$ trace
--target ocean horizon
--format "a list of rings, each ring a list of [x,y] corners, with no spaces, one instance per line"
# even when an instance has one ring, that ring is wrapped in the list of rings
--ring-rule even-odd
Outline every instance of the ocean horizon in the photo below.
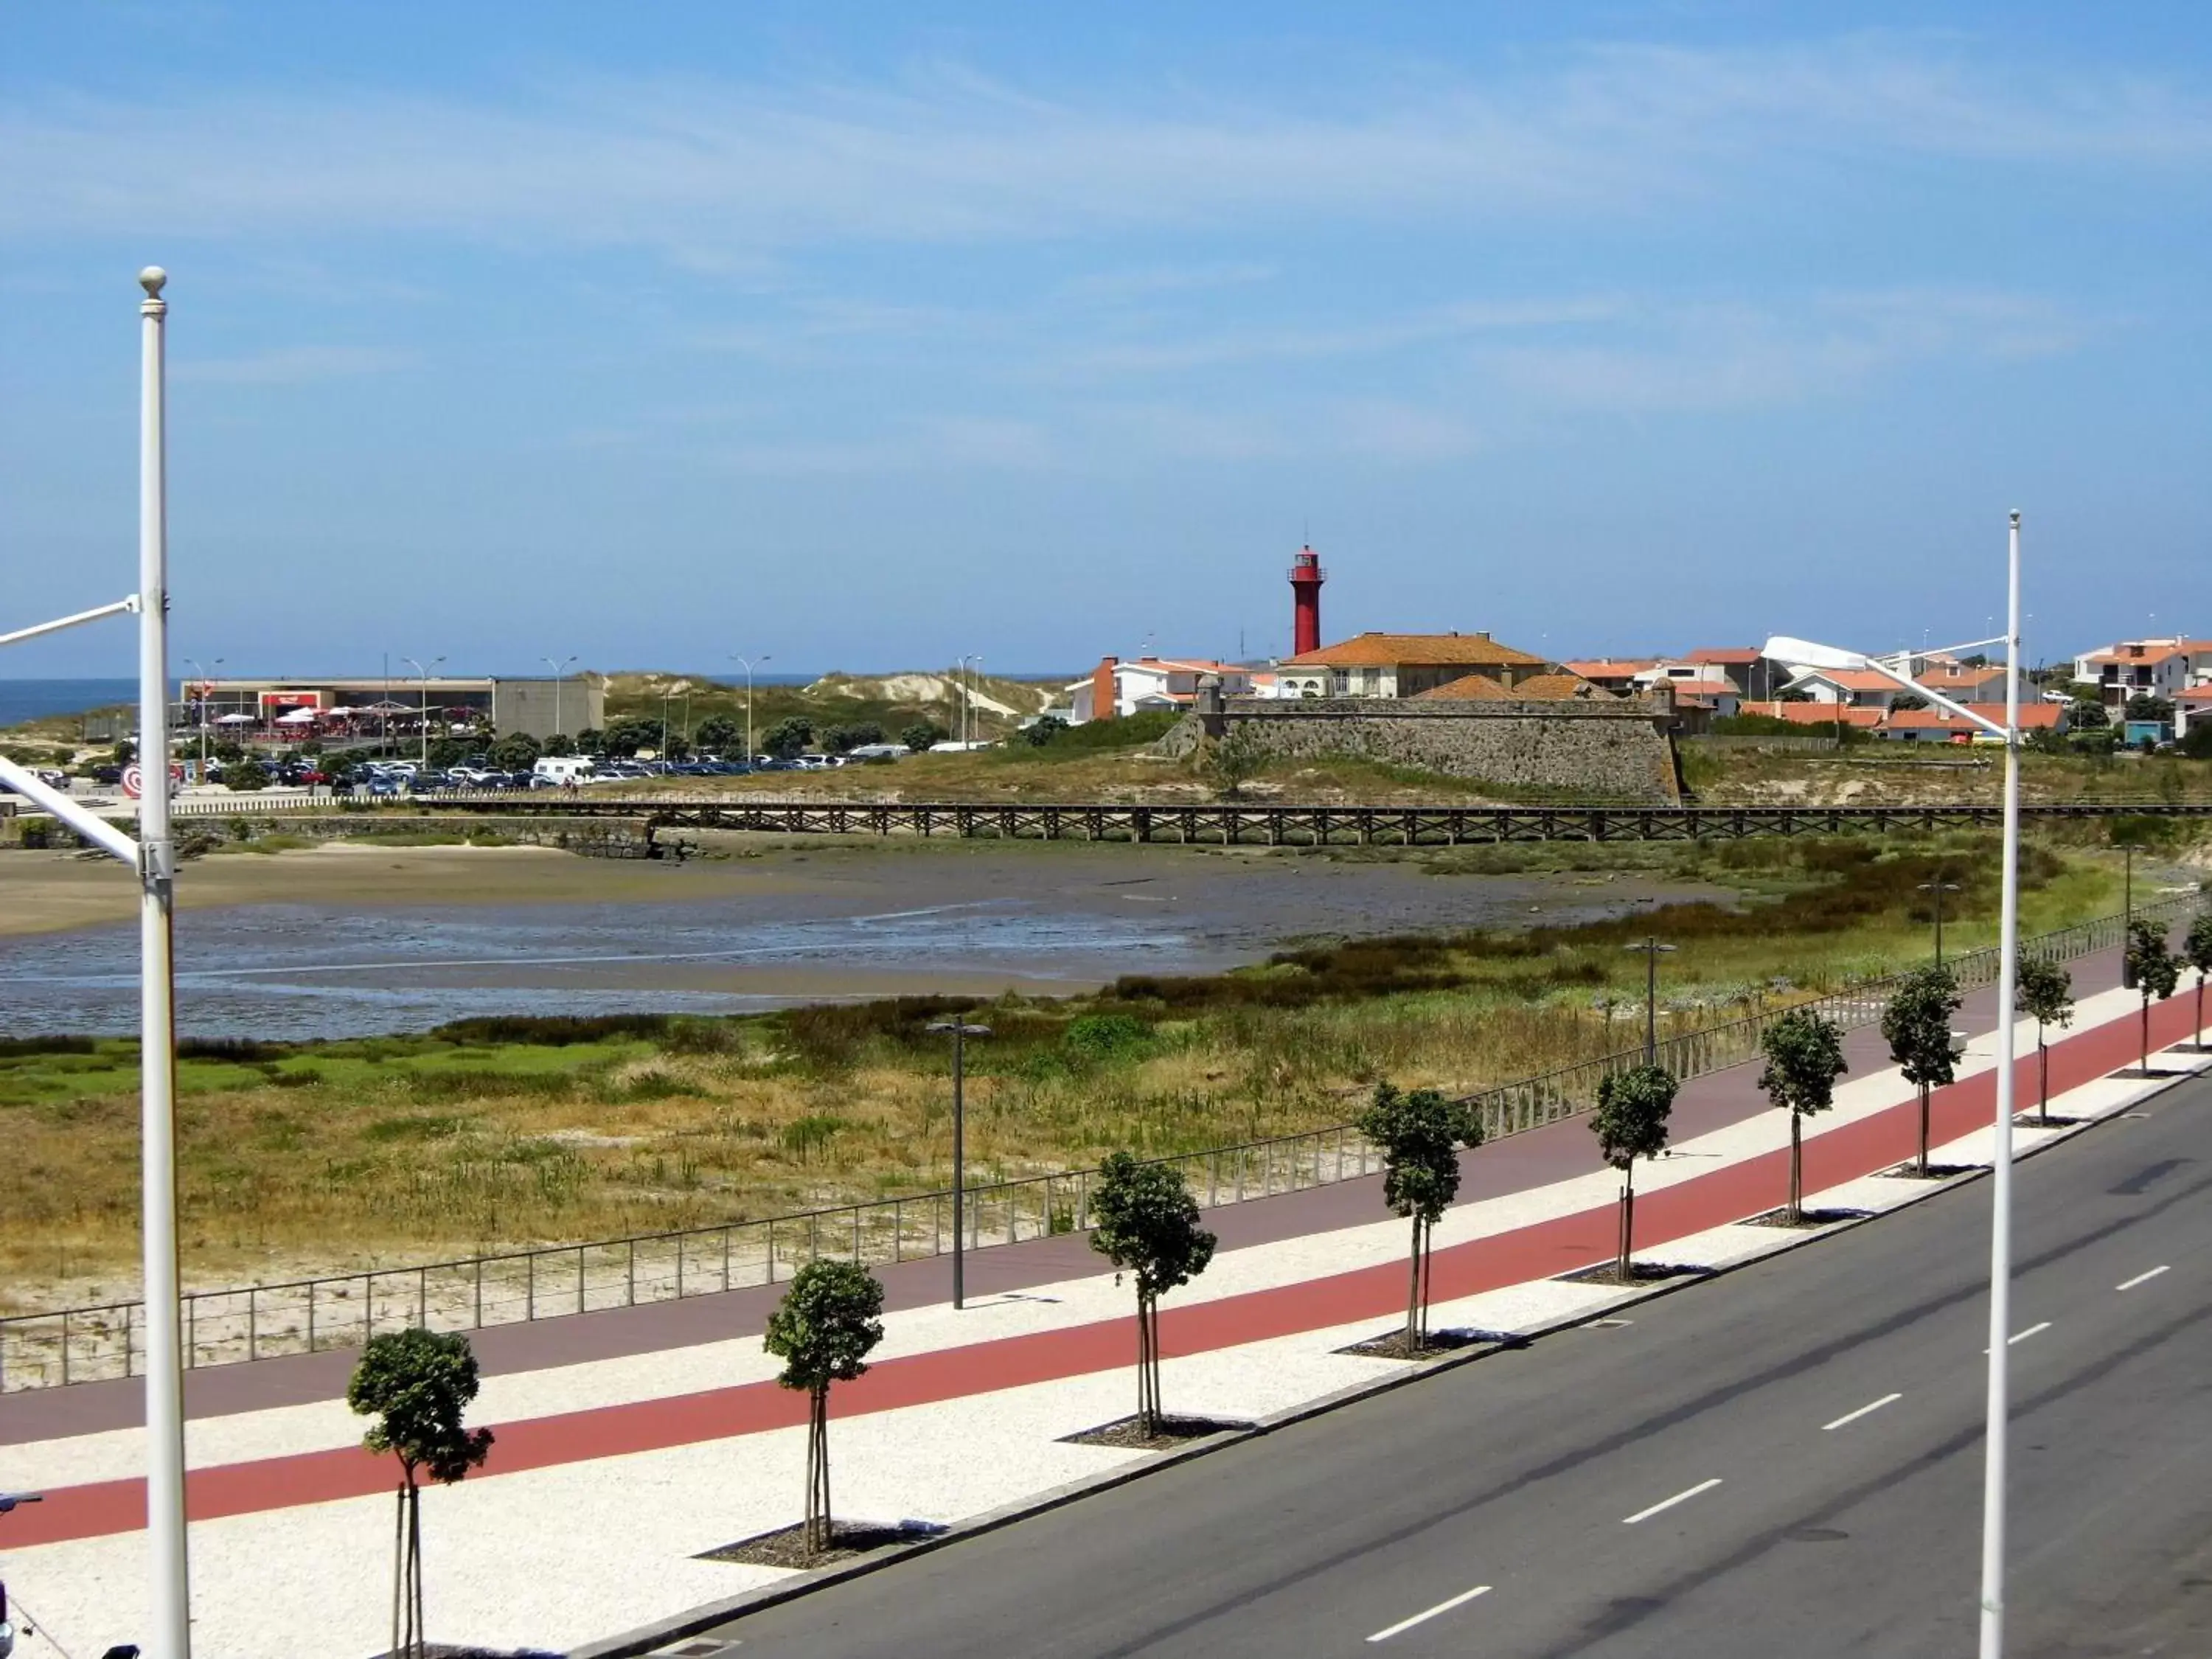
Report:
[[[34,720],[131,703],[137,701],[137,684],[135,678],[0,678],[0,730]],[[822,678],[822,673],[757,673],[754,685],[805,686]],[[879,671],[884,673],[947,672],[940,669]],[[1063,677],[1022,674],[1010,678],[1041,680]],[[699,677],[729,684],[728,676],[702,673]],[[681,674],[696,671],[671,670],[670,673]],[[312,680],[313,676],[299,676],[302,680]]]

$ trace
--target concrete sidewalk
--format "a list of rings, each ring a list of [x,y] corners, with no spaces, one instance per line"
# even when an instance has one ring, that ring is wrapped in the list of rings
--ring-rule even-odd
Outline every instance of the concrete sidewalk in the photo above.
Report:
[[[447,1639],[573,1644],[776,1580],[781,1574],[696,1559],[702,1552],[795,1517],[804,1405],[779,1388],[755,1334],[493,1376],[475,1413],[501,1437],[486,1473],[428,1503],[433,1623]],[[1079,1271],[957,1313],[941,1305],[897,1310],[872,1375],[837,1391],[833,1437],[840,1513],[881,1521],[915,1516],[950,1523],[1139,1461],[1144,1455],[1068,1445],[1060,1437],[1130,1409],[1130,1296],[1083,1250]],[[358,1449],[359,1420],[326,1400],[202,1419],[191,1432],[196,1577],[210,1650],[240,1655],[296,1653],[299,1631],[320,1627],[366,1653],[376,1646],[391,1469]],[[1358,1224],[1226,1251],[1198,1284],[1171,1298],[1164,1323],[1170,1408],[1251,1419],[1406,1371],[1407,1366],[1334,1352],[1388,1325],[1403,1294],[1405,1231],[1376,1200]],[[50,1502],[8,1518],[10,1577],[74,1650],[126,1638],[140,1592],[141,1436],[110,1428],[0,1449],[0,1488],[44,1487]],[[1611,1255],[1614,1176],[1601,1169],[1463,1203],[1438,1229],[1436,1322],[1525,1331],[1589,1315],[1638,1293],[1553,1278]],[[1787,1124],[1762,1104],[1759,1112],[1684,1138],[1677,1157],[1639,1171],[1638,1233],[1645,1251],[1715,1267],[1786,1246],[1801,1235],[1737,1224],[1782,1200]],[[1917,1112],[1900,1079],[1887,1070],[1848,1081],[1807,1144],[1808,1187],[1820,1204],[1878,1211],[1927,1194],[1931,1185],[1874,1174],[1911,1153]],[[2082,1030],[2053,1051],[2053,1081],[2067,1111],[2111,1112],[2157,1085],[2100,1080],[2134,1057],[2134,997],[2112,991],[2084,1001]],[[1996,1055],[1987,1036],[1969,1051],[1970,1075],[1938,1097],[1936,1135],[1948,1162],[1972,1163],[1994,1098]],[[2186,998],[2157,1009],[2160,1042],[2189,1035]],[[2067,1132],[2023,1130],[2029,1146]]]

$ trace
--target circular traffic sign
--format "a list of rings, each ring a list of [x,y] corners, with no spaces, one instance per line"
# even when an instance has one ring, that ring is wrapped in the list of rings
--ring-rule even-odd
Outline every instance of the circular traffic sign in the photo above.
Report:
[[[125,767],[122,772],[120,782],[123,792],[130,799],[136,799],[140,798],[143,787],[143,774],[138,765],[135,763]]]

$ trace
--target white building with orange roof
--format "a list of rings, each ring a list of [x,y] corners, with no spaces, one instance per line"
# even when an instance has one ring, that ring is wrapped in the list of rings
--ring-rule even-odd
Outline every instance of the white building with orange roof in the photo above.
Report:
[[[2133,696],[2145,695],[2170,701],[2193,685],[2212,682],[2212,641],[2177,637],[2118,641],[2075,659],[2075,681],[2097,685],[2099,699],[2110,709],[2119,710]]]
[[[1419,635],[1370,631],[1330,646],[1284,659],[1276,665],[1279,697],[1340,697],[1410,698],[1470,674],[1481,674],[1509,690],[1522,680],[1557,671],[1546,659],[1494,641],[1487,631]]]
[[[1247,665],[1202,659],[1173,659],[1149,656],[1127,661],[1104,657],[1091,674],[1066,686],[1073,725],[1099,719],[1122,717],[1151,709],[1189,708],[1202,677],[1218,676],[1225,696],[1272,695],[1273,677],[1259,675]]]

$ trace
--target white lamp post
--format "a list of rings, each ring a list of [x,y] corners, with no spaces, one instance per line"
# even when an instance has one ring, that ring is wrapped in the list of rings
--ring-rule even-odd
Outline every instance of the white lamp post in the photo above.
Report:
[[[199,771],[197,781],[203,786],[207,782],[207,715],[205,705],[206,690],[210,678],[198,659],[187,658],[186,661],[195,671],[204,688],[198,706],[199,750]],[[224,665],[225,659],[213,659],[213,665],[218,667]]]
[[[756,659],[733,653],[731,659],[742,664],[746,678],[746,749],[745,763],[749,772],[754,764],[755,752],[754,746],[752,684]],[[769,653],[764,653],[756,660],[761,665],[773,659]]]
[[[422,764],[427,768],[428,759],[428,671],[421,662],[410,657],[402,658],[416,670],[420,691],[420,757]],[[429,666],[434,668],[447,659],[441,656],[433,659]]]
[[[1998,984],[1997,1097],[1993,1127],[1992,1207],[1979,1639],[1979,1659],[2001,1659],[2003,1649],[2012,1188],[2012,1132],[2016,1065],[2014,1006],[2017,969],[2020,816],[2019,797],[2021,608],[2020,513],[2009,514],[2007,630],[2003,636],[1948,648],[1954,651],[2002,642],[2007,647],[2005,717],[2002,726],[1915,681],[1890,660],[1781,637],[1767,641],[1765,655],[1805,667],[1872,671],[2002,740],[2005,745],[2000,969]]]
[[[550,656],[543,659],[553,671],[556,683],[556,707],[555,735],[566,735],[562,716],[562,694],[566,668],[575,664],[579,659],[572,656],[562,661]]]
[[[0,757],[0,782],[39,805],[102,850],[138,870],[141,887],[142,1219],[150,1628],[147,1644],[153,1659],[190,1659],[189,1588],[185,1526],[181,1334],[176,1237],[172,945],[173,856],[171,837],[167,686],[164,416],[166,275],[158,266],[141,271],[142,366],[140,582],[131,598],[0,636],[0,647],[127,611],[139,616],[140,733],[137,762],[143,781],[137,841],[14,763]]]

